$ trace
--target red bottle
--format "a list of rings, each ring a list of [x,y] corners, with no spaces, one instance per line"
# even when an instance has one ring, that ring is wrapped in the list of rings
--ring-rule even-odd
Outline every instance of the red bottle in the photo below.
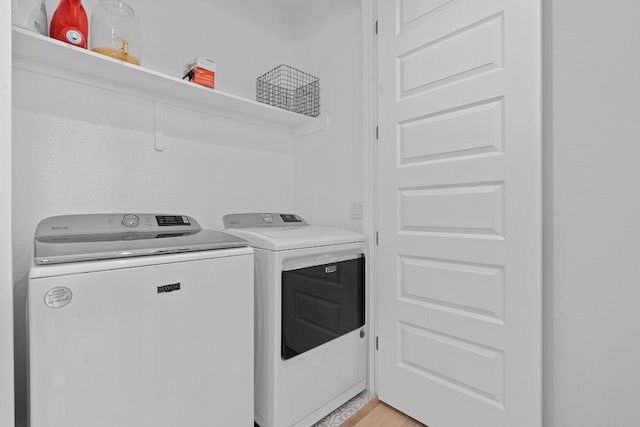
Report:
[[[87,48],[88,30],[88,19],[84,8],[81,3],[81,0],[61,0],[59,5],[52,17],[50,28],[50,37],[57,39],[70,44],[84,48]]]

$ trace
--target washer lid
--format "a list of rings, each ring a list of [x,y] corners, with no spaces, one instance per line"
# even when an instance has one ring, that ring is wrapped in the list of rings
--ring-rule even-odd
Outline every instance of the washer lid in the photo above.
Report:
[[[47,264],[120,258],[230,248],[247,246],[247,242],[237,237],[217,231],[202,230],[194,218],[182,215],[148,214],[91,214],[87,215],[66,215],[47,218],[39,223],[34,238],[34,260],[36,264]]]
[[[224,231],[247,240],[252,247],[276,251],[297,249],[342,244],[362,242],[365,240],[364,235],[346,230],[331,227],[315,226],[308,226],[290,227],[257,227],[238,229],[227,229]]]

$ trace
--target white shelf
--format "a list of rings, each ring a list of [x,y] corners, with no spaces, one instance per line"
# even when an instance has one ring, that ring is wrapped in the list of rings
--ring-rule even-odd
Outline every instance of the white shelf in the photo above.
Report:
[[[142,67],[126,63],[13,26],[12,37],[14,66],[107,89],[130,93],[137,93],[160,102],[172,104],[208,113],[224,116],[258,125],[278,128],[293,135],[305,133],[305,129],[314,129],[322,126],[320,120],[260,103],[237,96],[197,85],[184,80]]]

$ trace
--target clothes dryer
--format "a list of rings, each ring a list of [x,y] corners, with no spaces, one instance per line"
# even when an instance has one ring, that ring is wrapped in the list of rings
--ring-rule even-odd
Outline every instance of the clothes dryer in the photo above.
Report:
[[[365,283],[365,240],[363,235],[342,229],[310,225],[300,215],[271,213],[227,214],[223,219],[226,232],[247,240],[255,251],[255,421],[261,427],[310,426],[366,388]]]
[[[30,427],[94,427],[248,426],[252,424],[253,395],[253,252],[242,239],[220,232],[202,230],[195,219],[181,215],[133,214],[95,214],[51,217],[41,221],[36,231],[34,264],[30,271],[28,289],[29,401]]]

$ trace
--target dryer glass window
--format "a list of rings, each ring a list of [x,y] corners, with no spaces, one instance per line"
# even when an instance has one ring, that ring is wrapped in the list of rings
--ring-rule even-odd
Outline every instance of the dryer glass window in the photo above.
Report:
[[[342,261],[286,271],[282,272],[282,332],[281,355],[284,360],[292,358],[360,327],[365,324],[365,257],[361,255],[356,258]]]

